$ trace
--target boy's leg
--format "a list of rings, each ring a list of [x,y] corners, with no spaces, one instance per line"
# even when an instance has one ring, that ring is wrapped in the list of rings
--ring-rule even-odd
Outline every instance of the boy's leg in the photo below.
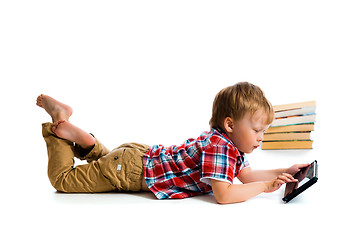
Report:
[[[105,178],[100,170],[98,162],[96,161],[86,165],[81,165],[75,168],[74,167],[74,159],[73,142],[76,142],[83,149],[92,149],[96,141],[93,137],[82,130],[67,122],[72,113],[72,108],[46,95],[40,95],[37,100],[37,105],[45,109],[49,114],[55,123],[47,123],[43,124],[43,135],[47,146],[49,162],[48,169],[48,173],[51,184],[59,191],[68,192],[103,192],[112,191],[116,189],[107,178]]]
[[[76,157],[82,160],[86,160],[89,162],[96,160],[109,153],[110,151],[92,135],[87,133],[81,129],[68,122],[64,120],[59,120],[61,121],[56,122],[52,130],[58,137],[68,140],[75,143],[74,151],[75,157]]]
[[[56,190],[64,192],[107,192],[116,190],[116,187],[112,185],[108,179],[104,177],[100,169],[98,162],[94,161],[89,164],[78,166],[74,169],[74,158],[73,143],[64,139],[58,138],[51,130],[54,124],[50,123],[45,123],[43,126],[43,134],[47,147],[49,161],[48,164],[48,175],[51,183]]]
[[[91,135],[83,130],[77,127],[69,122],[65,120],[60,120],[56,122],[52,128],[52,131],[60,138],[65,139],[71,142],[73,142],[80,146],[82,149],[87,150],[91,150],[93,147],[95,143],[95,138]]]
[[[80,145],[76,144],[75,143],[74,150],[75,157],[81,160],[87,160],[88,163],[95,161],[102,157],[106,155],[110,152],[108,148],[107,148],[92,135],[95,139],[95,143],[93,147],[84,149]]]

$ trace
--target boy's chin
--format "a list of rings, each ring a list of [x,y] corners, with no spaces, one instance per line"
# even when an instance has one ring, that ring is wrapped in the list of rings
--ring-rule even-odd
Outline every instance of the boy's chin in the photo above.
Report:
[[[255,148],[249,149],[245,151],[241,151],[244,153],[249,154],[253,152],[253,151],[257,149],[257,147]]]
[[[249,154],[253,152],[255,150],[260,147],[259,145],[257,146],[247,147],[246,149],[242,149],[238,148],[238,150],[242,152],[242,153]]]
[[[246,154],[249,154],[253,152],[254,150],[253,148],[252,150],[240,151]]]

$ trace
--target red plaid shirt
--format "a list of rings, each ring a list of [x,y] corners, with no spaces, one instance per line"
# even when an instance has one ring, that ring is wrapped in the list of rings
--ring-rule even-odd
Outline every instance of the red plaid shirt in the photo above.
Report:
[[[249,165],[243,153],[239,151],[226,134],[212,128],[210,132],[204,132],[196,139],[189,139],[180,146],[171,146],[167,148],[161,145],[152,146],[143,158],[145,181],[151,191],[155,194],[158,199],[175,198],[184,198],[211,192],[212,191],[210,179],[214,179],[228,182],[232,185],[234,177],[237,177],[241,170]]]

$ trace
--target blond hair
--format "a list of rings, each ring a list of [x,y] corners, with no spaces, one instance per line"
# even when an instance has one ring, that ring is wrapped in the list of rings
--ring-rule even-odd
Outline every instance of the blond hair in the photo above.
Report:
[[[240,82],[232,86],[227,87],[221,90],[216,96],[213,103],[212,116],[209,123],[211,128],[219,128],[223,130],[225,118],[229,117],[233,119],[233,121],[241,120],[249,112],[252,116],[257,110],[262,110],[266,116],[266,120],[265,124],[268,125],[273,121],[274,115],[274,111],[272,106],[270,102],[266,99],[264,94],[262,90],[257,86],[247,82]]]

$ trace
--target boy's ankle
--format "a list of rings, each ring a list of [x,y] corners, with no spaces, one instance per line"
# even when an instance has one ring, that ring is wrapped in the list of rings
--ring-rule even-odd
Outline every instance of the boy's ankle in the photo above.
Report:
[[[76,144],[75,147],[76,148],[78,153],[81,156],[79,157],[84,157],[90,153],[91,151],[95,146],[95,144],[94,144],[91,146],[90,147],[88,146],[84,148],[80,145]]]

